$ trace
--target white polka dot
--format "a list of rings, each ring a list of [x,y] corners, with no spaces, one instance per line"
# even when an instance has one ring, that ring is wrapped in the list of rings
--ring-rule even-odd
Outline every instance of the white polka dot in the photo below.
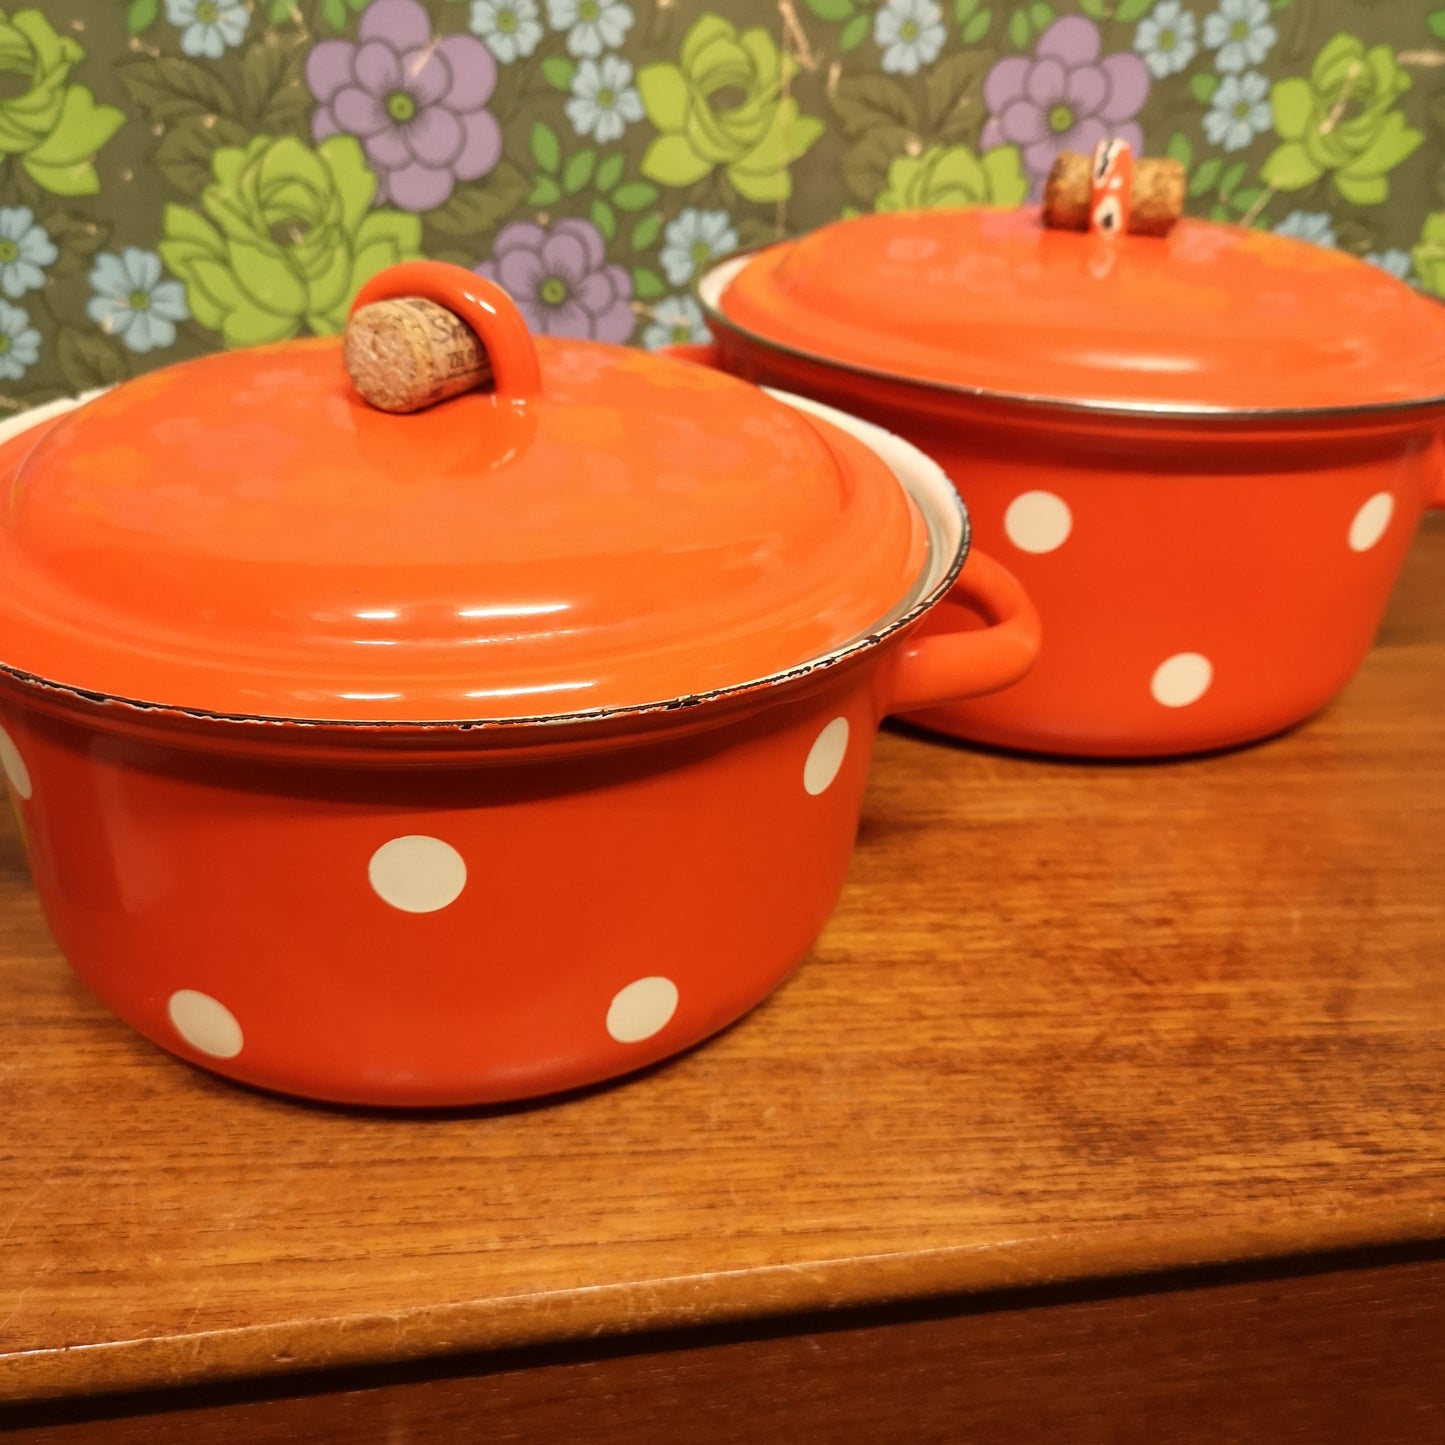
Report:
[[[620,990],[613,999],[607,1013],[606,1026],[612,1038],[623,1043],[639,1042],[655,1035],[672,1019],[678,1005],[679,995],[677,987],[670,979],[659,975],[639,979]]]
[[[816,796],[824,792],[834,781],[845,758],[849,736],[849,725],[846,718],[838,717],[829,723],[820,733],[811,748],[804,769],[804,787],[808,794]]]
[[[1357,552],[1367,551],[1377,544],[1387,529],[1392,517],[1395,505],[1393,495],[1388,492],[1379,492],[1371,497],[1359,508],[1352,521],[1349,531],[1348,540],[1350,548]]]
[[[1155,700],[1164,706],[1174,708],[1187,706],[1197,701],[1208,689],[1212,681],[1213,669],[1208,658],[1199,653],[1187,652],[1174,655],[1160,664],[1153,674],[1151,690]]]
[[[32,794],[32,782],[26,765],[8,732],[0,726],[0,764],[9,783],[19,797],[28,800]]]
[[[1069,536],[1072,528],[1072,515],[1068,504],[1056,494],[1043,490],[1031,490],[1016,497],[1006,511],[1004,525],[1009,540],[1022,551],[1035,554],[1049,553],[1060,547]]]
[[[370,860],[368,872],[371,885],[383,901],[400,910],[412,913],[426,913],[440,910],[455,901],[465,886],[467,874],[465,862],[456,849],[442,840],[427,835],[408,835],[393,839],[378,848]]]
[[[234,1015],[215,998],[196,990],[183,989],[172,994],[168,1002],[168,1013],[171,1023],[182,1038],[198,1051],[220,1059],[234,1058],[241,1052],[243,1045],[242,1031]]]

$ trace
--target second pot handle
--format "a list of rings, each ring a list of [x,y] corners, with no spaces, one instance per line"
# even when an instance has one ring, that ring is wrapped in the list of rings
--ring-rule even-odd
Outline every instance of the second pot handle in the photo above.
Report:
[[[894,656],[883,677],[881,700],[884,715],[907,713],[998,691],[1020,680],[1031,668],[1040,651],[1041,629],[1038,612],[1013,575],[987,556],[972,550],[959,577],[938,608],[963,608],[984,618],[988,626],[915,632]]]

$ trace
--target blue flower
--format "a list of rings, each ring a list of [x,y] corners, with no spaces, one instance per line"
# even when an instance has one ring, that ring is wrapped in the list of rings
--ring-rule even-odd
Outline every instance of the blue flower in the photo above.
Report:
[[[1385,271],[1401,281],[1410,282],[1412,274],[1412,259],[1409,251],[1398,248],[1391,248],[1381,252],[1373,252],[1365,255],[1363,259]]]
[[[1271,12],[1269,0],[1220,0],[1220,8],[1205,18],[1203,35],[1205,45],[1217,51],[1216,64],[1222,72],[1238,72],[1260,64],[1278,37],[1276,29],[1268,23]]]
[[[470,29],[483,39],[499,62],[506,64],[531,55],[543,36],[536,0],[472,0],[470,12]]]
[[[643,345],[651,351],[669,345],[707,342],[709,336],[702,313],[696,301],[686,296],[671,296],[659,301],[652,309],[652,322],[645,329],[642,336]]]
[[[1135,38],[1135,49],[1144,57],[1147,68],[1157,78],[1164,78],[1185,68],[1197,51],[1195,17],[1177,0],[1160,0],[1153,10],[1138,26]]]
[[[190,316],[181,282],[162,279],[162,262],[157,254],[128,246],[121,255],[100,253],[89,277],[94,293],[87,306],[87,314],[105,333],[119,337],[130,351],[142,353],[172,345],[176,338],[175,323]]]
[[[622,135],[627,125],[643,120],[644,108],[638,90],[632,86],[633,70],[631,64],[617,55],[605,55],[600,62],[584,59],[578,65],[571,83],[572,96],[566,103],[564,109],[577,134],[584,137],[591,136],[600,144],[611,143]]]
[[[32,210],[26,206],[8,208],[0,207],[0,291],[16,300],[27,291],[39,289],[44,283],[43,268],[57,260],[57,249],[47,232],[35,220]]]
[[[1272,122],[1272,112],[1268,101],[1269,83],[1265,76],[1257,72],[1248,72],[1241,75],[1227,75],[1220,82],[1211,100],[1211,107],[1202,120],[1204,129],[1211,143],[1222,146],[1226,151],[1244,148],[1260,133],[1269,129]]]
[[[167,21],[182,31],[181,48],[186,55],[220,59],[228,46],[240,45],[250,22],[250,12],[243,0],[166,0]]]
[[[0,301],[0,380],[18,380],[28,368],[38,360],[41,337],[39,331],[29,325],[29,314],[24,309]]]
[[[1330,213],[1294,210],[1273,228],[1275,234],[1292,237],[1331,248],[1337,244]]]
[[[598,58],[604,51],[619,49],[634,21],[633,11],[619,0],[548,0],[548,18],[553,30],[567,30],[567,50],[575,57]]]
[[[875,15],[873,34],[875,42],[883,51],[881,69],[886,73],[913,75],[923,66],[936,60],[946,37],[940,6],[933,0],[886,0]]]
[[[713,261],[737,249],[739,244],[738,236],[726,212],[719,210],[703,210],[691,208],[683,210],[666,228],[660,259],[670,285],[684,286]]]

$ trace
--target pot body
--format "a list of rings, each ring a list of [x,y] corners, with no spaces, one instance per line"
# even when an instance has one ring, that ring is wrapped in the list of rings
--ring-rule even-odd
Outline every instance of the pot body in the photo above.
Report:
[[[440,1106],[512,1099],[573,1088],[646,1066],[723,1028],[766,996],[804,957],[835,903],[848,866],[877,720],[870,668],[850,668],[821,688],[676,737],[550,756],[499,750],[429,760],[314,747],[274,761],[168,737],[164,728],[114,730],[34,709],[12,693],[2,703],[9,771],[38,895],[55,938],[77,973],[114,1012],[149,1039],[197,1064],[262,1088],[324,1100],[387,1106]]]
[[[934,457],[962,491],[979,545],[1004,562],[1037,605],[1043,625],[1043,651],[1030,674],[1005,691],[917,713],[910,719],[936,731],[991,745],[1062,755],[1134,757],[1197,753],[1256,740],[1298,723],[1328,703],[1348,683],[1372,642],[1422,512],[1441,498],[1442,460],[1438,414],[1284,420],[1157,417],[1014,407],[850,373],[765,347],[722,329],[717,350],[694,353],[746,378],[814,396],[887,426]],[[946,623],[943,608],[928,626]]]

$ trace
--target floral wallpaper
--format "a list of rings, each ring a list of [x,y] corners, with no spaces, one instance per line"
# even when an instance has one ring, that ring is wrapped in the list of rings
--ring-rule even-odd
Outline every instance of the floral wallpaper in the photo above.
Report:
[[[1109,133],[1185,163],[1191,212],[1341,247],[1445,298],[1445,10],[1422,0],[904,0],[26,0],[0,0],[0,408],[20,408],[210,350],[338,331],[360,283],[396,260],[429,254],[472,267],[507,286],[537,331],[653,346],[704,335],[691,284],[714,257],[858,211],[1020,202],[1036,194],[1059,148],[1087,150]]]

